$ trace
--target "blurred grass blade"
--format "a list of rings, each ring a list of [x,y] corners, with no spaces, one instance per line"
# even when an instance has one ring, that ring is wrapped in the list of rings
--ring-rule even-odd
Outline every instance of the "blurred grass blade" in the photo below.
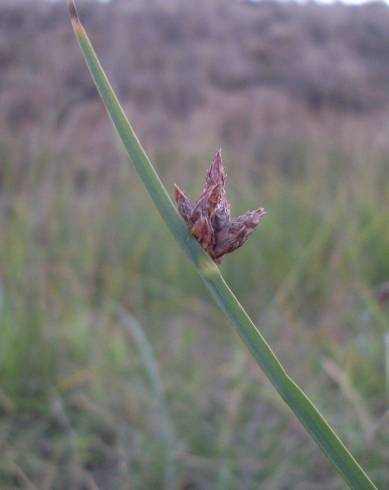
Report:
[[[153,201],[165,222],[193,262],[199,274],[209,289],[217,303],[233,323],[239,335],[282,397],[302,423],[319,446],[336,467],[341,475],[351,488],[360,490],[375,489],[375,486],[304,392],[291,380],[266,341],[251,320],[224,280],[218,268],[193,238],[189,236],[186,226],[180,217],[173,203],[130,125],[119,102],[112,89],[86,33],[79,20],[73,0],[69,0],[69,6],[73,27],[88,67],[105,106],[133,163]]]
[[[166,402],[164,390],[157,362],[150,344],[143,328],[139,321],[134,317],[123,307],[119,305],[113,305],[118,315],[121,324],[125,330],[133,339],[141,355],[142,360],[151,385],[156,402],[156,407],[155,414],[160,428],[161,438],[165,446],[165,484],[164,488],[169,489],[176,488],[178,478],[175,465],[175,453],[177,445],[176,443],[172,420],[171,420]]]

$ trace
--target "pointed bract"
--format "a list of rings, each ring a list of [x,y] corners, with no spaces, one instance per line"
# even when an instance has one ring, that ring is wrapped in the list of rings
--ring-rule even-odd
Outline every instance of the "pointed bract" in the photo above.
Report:
[[[205,188],[218,184],[221,184],[224,190],[224,186],[226,177],[225,171],[222,160],[221,153],[221,149],[216,153],[216,154],[214,159],[207,173],[206,180],[206,184]]]
[[[178,210],[180,214],[186,223],[188,224],[190,223],[190,219],[193,209],[192,203],[182,190],[176,185],[175,186],[175,198],[177,205]]]

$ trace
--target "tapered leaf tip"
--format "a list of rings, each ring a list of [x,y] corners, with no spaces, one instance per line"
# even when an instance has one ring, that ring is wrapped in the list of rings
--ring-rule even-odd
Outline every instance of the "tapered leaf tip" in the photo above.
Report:
[[[68,0],[68,6],[70,15],[72,22],[76,22],[79,23],[79,19],[76,7],[74,0]]]

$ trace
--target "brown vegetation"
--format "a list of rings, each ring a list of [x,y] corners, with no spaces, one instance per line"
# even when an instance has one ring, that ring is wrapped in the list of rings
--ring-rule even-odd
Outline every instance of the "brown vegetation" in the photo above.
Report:
[[[187,2],[176,0],[157,0],[150,2],[117,0],[109,4],[80,2],[80,11],[115,86],[128,108],[138,131],[150,150],[181,146],[182,138],[192,139],[213,152],[218,143],[234,149],[242,162],[267,160],[266,147],[282,140],[295,149],[298,145],[298,134],[336,132],[342,124],[350,125],[353,134],[355,123],[365,129],[367,119],[373,135],[379,128],[389,104],[389,67],[387,60],[389,49],[389,11],[384,5],[374,4],[362,7],[326,6],[265,3],[255,5],[248,2],[223,0]],[[6,1],[0,2],[0,130],[23,140],[24,149],[50,141],[60,156],[71,142],[88,158],[98,159],[104,167],[110,154],[110,138],[98,99],[73,38],[64,3]],[[191,154],[191,144],[186,144],[187,154]]]

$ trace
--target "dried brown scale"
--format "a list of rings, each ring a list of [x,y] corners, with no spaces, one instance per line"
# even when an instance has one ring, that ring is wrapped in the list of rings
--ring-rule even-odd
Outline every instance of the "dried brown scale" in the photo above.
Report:
[[[193,205],[190,200],[179,187],[175,184],[175,195],[178,211],[188,226],[191,233],[199,242],[203,248],[216,262],[220,262],[222,257],[242,246],[261,221],[266,213],[263,208],[248,212],[231,221],[230,216],[230,206],[226,197],[225,184],[226,176],[221,156],[221,151],[219,150],[207,173],[205,186],[201,195],[197,202]]]

